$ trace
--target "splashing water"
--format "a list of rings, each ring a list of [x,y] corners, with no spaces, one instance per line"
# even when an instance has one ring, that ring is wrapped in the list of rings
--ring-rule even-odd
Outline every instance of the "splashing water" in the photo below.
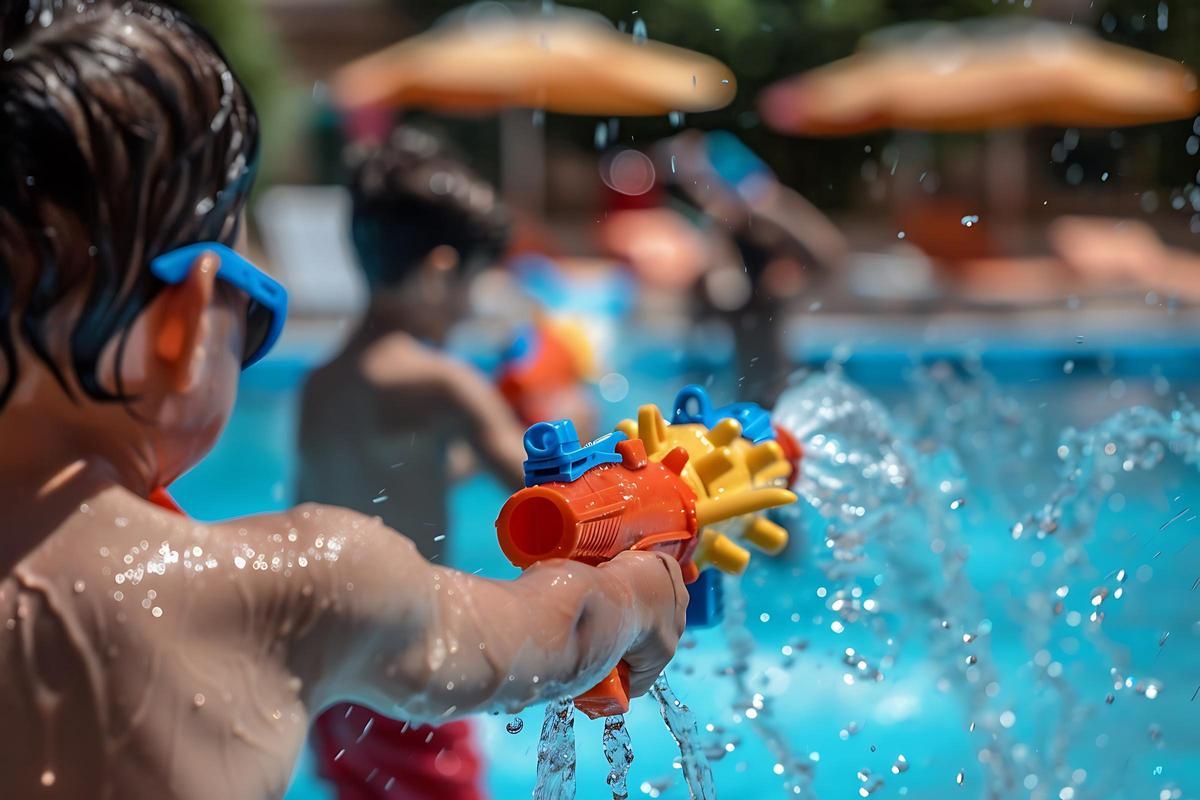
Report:
[[[630,737],[623,715],[616,715],[605,719],[603,742],[605,756],[610,768],[607,778],[607,783],[612,793],[613,800],[626,800],[629,796],[627,781],[628,775],[634,756]]]
[[[783,768],[780,772],[785,791],[794,796],[809,796],[813,768],[795,755],[787,733],[773,719],[772,710],[761,695],[750,687],[751,669],[750,661],[755,649],[755,639],[746,626],[746,603],[738,580],[727,580],[725,589],[726,605],[723,627],[731,660],[730,671],[735,683],[734,711],[743,713],[746,708],[753,708],[756,712],[751,722],[752,728],[765,745],[777,764]]]
[[[925,654],[940,675],[939,682],[960,696],[963,709],[991,740],[980,748],[980,760],[989,772],[988,796],[1001,796],[1015,784],[1011,737],[992,708],[1004,700],[986,687],[999,685],[979,596],[964,574],[967,549],[961,540],[960,509],[966,505],[967,475],[955,451],[915,435],[892,418],[883,405],[844,379],[838,372],[815,375],[784,392],[775,408],[774,423],[788,430],[805,451],[793,488],[810,511],[795,508],[783,516],[793,530],[814,527],[823,533],[810,549],[811,561],[827,580],[818,593],[834,616],[829,628],[836,634],[850,636],[855,629],[870,634],[870,639],[855,638],[856,647],[836,652],[845,684],[883,682],[907,645]],[[777,749],[768,733],[763,737],[792,784],[794,794],[801,794],[812,779],[810,766]]]
[[[1054,734],[1050,743],[1051,763],[1062,772],[1067,766],[1071,748],[1085,730],[1086,721],[1095,715],[1095,704],[1086,702],[1094,687],[1104,682],[1103,668],[1086,670],[1073,681],[1064,674],[1062,664],[1070,654],[1063,648],[1072,627],[1083,627],[1088,645],[1097,653],[1096,663],[1107,666],[1109,689],[1104,703],[1111,705],[1120,691],[1128,689],[1152,701],[1162,688],[1158,680],[1130,677],[1129,653],[1105,633],[1105,607],[1108,602],[1122,599],[1127,572],[1121,568],[1104,577],[1104,585],[1095,586],[1087,576],[1098,571],[1091,562],[1088,545],[1096,532],[1096,522],[1104,500],[1111,495],[1122,475],[1153,470],[1171,454],[1193,468],[1200,467],[1200,414],[1189,400],[1182,397],[1177,408],[1168,415],[1142,405],[1120,411],[1090,429],[1066,428],[1056,451],[1061,463],[1059,483],[1042,506],[1012,525],[1012,539],[1036,544],[1045,560],[1044,568],[1033,573],[1027,588],[1025,624],[1039,682],[1055,691],[1060,701],[1052,719]],[[1083,610],[1064,613],[1075,596]],[[1186,508],[1159,527],[1159,533],[1186,512]],[[1119,765],[1110,765],[1114,780],[1119,780]],[[1160,649],[1169,634],[1160,639]]]
[[[574,727],[574,706],[571,698],[564,698],[547,704],[538,747],[537,780],[532,796],[534,800],[572,800],[576,794],[576,749]]]
[[[651,693],[659,704],[665,725],[680,748],[682,770],[691,800],[715,800],[716,796],[710,764],[702,749],[696,721],[690,709],[679,701],[670,688],[664,675],[660,675],[651,689]]]

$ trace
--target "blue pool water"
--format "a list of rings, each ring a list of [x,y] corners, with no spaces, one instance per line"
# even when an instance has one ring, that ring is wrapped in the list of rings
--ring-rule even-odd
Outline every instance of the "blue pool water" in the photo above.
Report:
[[[807,510],[794,523],[797,542],[781,559],[755,558],[742,586],[753,649],[743,678],[748,698],[735,687],[728,633],[718,629],[691,632],[667,675],[677,694],[696,711],[707,748],[724,755],[712,765],[719,797],[987,797],[993,780],[1008,781],[998,796],[1062,798],[1170,798],[1200,796],[1200,587],[1200,547],[1191,545],[1200,531],[1200,473],[1172,454],[1155,470],[1122,472],[1106,484],[1094,524],[1068,564],[1055,537],[1013,539],[1012,525],[1043,506],[1060,481],[1059,434],[1066,427],[1088,428],[1124,408],[1143,403],[1169,412],[1181,391],[1200,398],[1200,367],[1192,365],[1192,350],[1157,346],[1153,355],[1132,343],[1065,352],[990,348],[974,343],[973,355],[922,371],[920,348],[874,349],[869,355],[841,357],[845,378],[880,399],[933,489],[917,519],[886,521],[871,530],[880,541],[901,529],[920,532],[928,515],[938,533],[901,540],[862,575],[860,583],[889,604],[877,628],[854,624],[835,631],[825,521]],[[214,519],[280,508],[291,502],[298,389],[308,364],[285,355],[248,372],[230,427],[210,457],[173,488],[178,499],[195,517]],[[601,404],[607,423],[630,414],[643,402],[669,403],[678,387],[692,380],[710,384],[716,401],[730,401],[736,381],[725,366],[700,363],[679,349],[638,349],[631,336],[625,360],[610,366],[630,379],[629,396]],[[506,495],[482,476],[459,485],[451,499],[450,559],[457,567],[495,577],[515,575],[497,550],[492,521]],[[479,728],[494,798],[526,797],[533,787],[541,709],[529,709],[520,734],[506,732],[507,716],[482,719]],[[635,757],[629,781],[632,796],[687,797],[672,759],[678,754],[651,699],[643,699],[628,716]],[[606,798],[602,725],[577,719],[579,797]],[[1057,564],[1067,591],[1060,614],[1030,605]],[[303,765],[288,797],[328,797]],[[1106,587],[1101,637],[1088,622],[1094,588]],[[768,749],[760,730],[765,720],[778,731],[792,761]],[[947,576],[946,553],[966,555],[954,586]],[[784,785],[797,764],[808,777],[798,793]]]

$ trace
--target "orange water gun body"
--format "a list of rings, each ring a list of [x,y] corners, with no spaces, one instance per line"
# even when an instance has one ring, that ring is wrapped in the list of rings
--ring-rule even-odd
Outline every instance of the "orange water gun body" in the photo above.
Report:
[[[562,414],[561,405],[555,401],[561,394],[576,391],[592,380],[595,372],[594,354],[583,330],[568,322],[539,318],[530,328],[519,335],[507,354],[496,378],[497,388],[521,421],[528,426],[550,417],[557,404]]]
[[[699,530],[696,495],[679,475],[688,458],[684,450],[660,463],[650,461],[640,440],[627,439],[623,433],[615,432],[582,446],[571,420],[539,423],[529,428],[525,435],[527,487],[513,495],[503,506],[496,524],[501,549],[513,564],[523,569],[545,559],[564,558],[594,565],[610,559],[627,550],[659,550],[679,560],[687,583],[693,581],[698,573],[692,558]],[[628,670],[621,664],[592,690],[576,698],[575,705],[592,719],[627,712],[629,705]]]

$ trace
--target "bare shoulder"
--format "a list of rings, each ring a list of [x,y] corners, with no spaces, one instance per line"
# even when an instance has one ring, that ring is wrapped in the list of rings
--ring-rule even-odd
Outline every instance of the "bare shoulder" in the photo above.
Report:
[[[408,541],[392,533],[380,520],[347,509],[311,504],[280,512],[209,524],[165,511],[122,491],[108,492],[78,509],[45,544],[20,564],[26,584],[92,604],[102,599],[101,617],[120,612],[131,622],[181,618],[205,627],[225,614],[242,615],[245,605],[293,610],[302,615],[308,603],[331,593],[333,586],[358,563],[377,557],[382,541],[391,553]]]
[[[429,383],[437,380],[439,376],[453,360],[437,349],[430,347],[409,335],[401,333],[394,333],[381,338],[357,354],[357,362],[362,375],[369,382],[380,387],[395,387]]]

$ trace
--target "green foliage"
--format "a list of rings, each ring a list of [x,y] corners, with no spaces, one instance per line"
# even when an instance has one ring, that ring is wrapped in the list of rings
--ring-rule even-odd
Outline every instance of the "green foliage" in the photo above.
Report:
[[[261,118],[263,134],[263,158],[261,173],[268,181],[275,167],[285,160],[296,115],[285,83],[283,54],[272,27],[255,0],[174,0],[173,4],[191,16],[211,34],[221,47],[234,70],[247,87]]]

